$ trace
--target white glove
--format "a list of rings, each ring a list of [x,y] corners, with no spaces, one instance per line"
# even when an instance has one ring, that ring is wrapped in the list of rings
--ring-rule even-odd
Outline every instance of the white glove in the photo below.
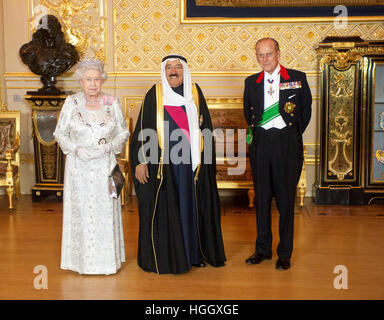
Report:
[[[96,159],[101,157],[110,152],[111,148],[111,144],[109,143],[105,143],[107,144],[101,144],[96,147],[92,149],[91,153],[93,158]]]
[[[86,149],[82,147],[77,147],[75,150],[76,157],[77,155],[81,160],[86,162],[91,160],[95,158],[92,157],[92,154]]]

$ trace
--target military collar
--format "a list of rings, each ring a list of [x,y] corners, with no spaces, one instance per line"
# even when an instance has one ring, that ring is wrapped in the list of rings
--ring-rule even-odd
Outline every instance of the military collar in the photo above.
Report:
[[[280,74],[283,78],[284,80],[288,80],[290,78],[286,68],[281,65],[280,66]],[[257,84],[261,83],[261,82],[264,78],[264,69],[259,75],[256,81]]]

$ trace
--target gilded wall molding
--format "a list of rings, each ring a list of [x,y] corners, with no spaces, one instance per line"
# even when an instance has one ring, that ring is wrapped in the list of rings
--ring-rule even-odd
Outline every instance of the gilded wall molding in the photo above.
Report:
[[[52,14],[58,18],[61,24],[67,41],[76,47],[81,56],[94,56],[108,63],[107,50],[107,10],[106,0],[29,0],[29,35],[30,39],[36,28],[36,24],[43,15]]]
[[[315,73],[319,68],[314,47],[327,36],[355,35],[368,40],[384,39],[384,17],[349,17],[347,26],[343,29],[337,29],[333,24],[333,19],[307,19],[291,18],[295,20],[279,19],[266,19],[262,21],[242,19],[238,21],[231,19],[217,19],[213,21],[202,20],[185,23],[183,19],[184,0],[164,0],[157,2],[146,0],[131,1],[125,0],[29,0],[30,33],[31,36],[36,17],[41,14],[36,7],[45,5],[49,12],[62,16],[68,38],[74,41],[84,54],[108,58],[107,44],[112,47],[113,61],[113,72],[130,76],[139,74],[147,76],[158,74],[161,60],[165,55],[176,52],[186,56],[192,73],[196,76],[244,76],[260,71],[254,52],[254,42],[261,37],[274,37],[279,41],[281,48],[281,63],[287,67]],[[111,25],[113,37],[108,40],[107,33],[107,25]],[[111,20],[107,22],[107,6],[112,11]]]
[[[115,73],[151,73],[159,71],[161,59],[166,55],[172,53],[179,53],[186,57],[192,73],[224,76],[229,74],[242,75],[261,71],[255,57],[254,46],[256,40],[262,37],[274,37],[279,41],[281,48],[281,63],[287,67],[315,73],[318,69],[318,62],[316,58],[315,46],[327,36],[358,35],[365,39],[384,39],[384,19],[371,20],[367,16],[360,22],[349,18],[348,25],[343,29],[338,29],[329,21],[316,21],[295,19],[294,24],[286,19],[259,22],[252,20],[227,21],[219,19],[210,24],[206,20],[196,21],[192,24],[184,24],[181,10],[184,2],[179,0],[164,0],[156,3],[146,0],[137,1],[113,0],[112,4],[114,33],[113,40]]]

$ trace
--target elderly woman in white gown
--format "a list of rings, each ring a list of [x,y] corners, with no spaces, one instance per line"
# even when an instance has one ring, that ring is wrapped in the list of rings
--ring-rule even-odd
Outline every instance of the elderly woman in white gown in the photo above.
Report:
[[[96,59],[85,59],[79,63],[75,75],[82,87],[82,92],[68,96],[62,108],[54,134],[57,141],[66,157],[64,187],[63,222],[61,264],[62,269],[75,271],[81,274],[113,274],[117,272],[125,258],[123,229],[122,225],[120,197],[116,198],[116,194],[111,194],[109,182],[109,176],[112,169],[116,164],[115,154],[120,153],[128,138],[129,132],[117,98],[102,93],[101,87],[107,76],[103,69],[103,63]]]

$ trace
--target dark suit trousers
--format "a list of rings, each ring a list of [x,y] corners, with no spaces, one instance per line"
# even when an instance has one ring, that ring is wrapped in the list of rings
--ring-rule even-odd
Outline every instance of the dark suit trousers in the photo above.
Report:
[[[294,212],[295,195],[298,178],[302,167],[299,155],[300,152],[298,134],[295,127],[286,127],[282,129],[273,128],[266,130],[260,127],[254,128],[254,136],[253,143],[250,147],[250,159],[254,182],[257,228],[256,251],[261,254],[272,255],[271,207],[272,197],[275,197],[277,207],[280,215],[279,220],[279,231],[280,241],[277,250],[278,258],[291,257],[293,246]]]

